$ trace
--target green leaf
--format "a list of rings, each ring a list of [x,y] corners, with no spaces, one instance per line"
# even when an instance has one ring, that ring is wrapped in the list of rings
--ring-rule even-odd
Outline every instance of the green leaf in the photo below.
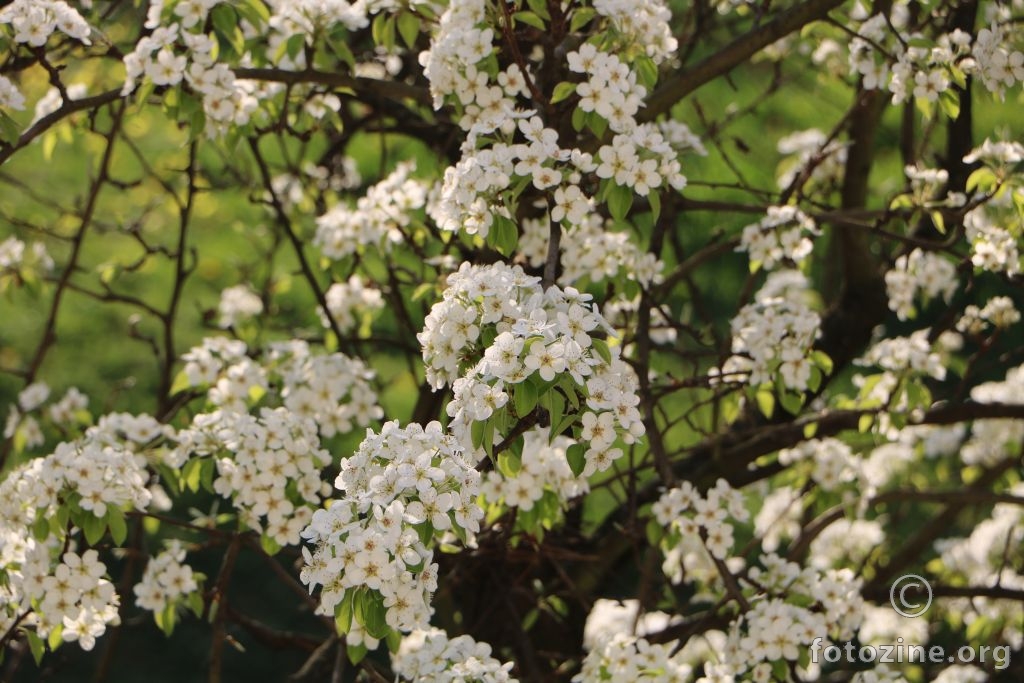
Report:
[[[517,455],[506,449],[499,454],[497,460],[497,466],[500,472],[507,478],[515,478],[521,469],[521,460]]]
[[[177,617],[176,608],[174,604],[168,604],[163,610],[154,613],[154,619],[159,629],[167,636],[172,635],[176,623]]]
[[[608,193],[607,201],[610,214],[616,220],[623,220],[628,213],[633,201],[633,192],[631,188],[624,186],[613,184]]]
[[[186,605],[197,618],[201,618],[204,607],[203,597],[202,594],[198,589],[188,594],[186,601]]]
[[[527,632],[535,625],[540,613],[537,608],[533,608],[524,616],[521,622],[521,631]]]
[[[271,15],[267,7],[263,3],[258,0],[240,0],[235,6],[239,13],[251,24],[257,28],[262,24],[266,24],[269,20]]]
[[[41,142],[43,157],[47,162],[51,161],[58,139],[56,131],[51,131],[42,136]]]
[[[545,405],[548,411],[551,429],[549,435],[549,441],[554,439],[560,432],[556,432],[556,427],[563,421],[565,406],[565,401],[561,394],[555,391],[549,391],[546,395]]]
[[[574,12],[570,22],[570,33],[576,33],[584,26],[592,20],[596,16],[596,11],[590,7],[581,7]]]
[[[423,283],[414,290],[411,297],[411,301],[415,302],[421,299],[436,288],[433,283]]]
[[[577,107],[573,111],[571,121],[573,129],[578,132],[582,130],[586,122],[586,112],[585,112]]]
[[[211,12],[210,16],[221,50],[230,50],[234,56],[239,57],[244,53],[244,36],[241,31],[238,20],[239,15],[232,6],[223,3],[215,6]]]
[[[397,18],[397,25],[398,31],[403,41],[409,49],[414,49],[420,30],[420,20],[417,16],[410,12],[401,12]]]
[[[392,629],[388,633],[386,637],[386,644],[389,652],[393,653],[397,652],[401,644],[402,637],[401,633]],[[461,528],[456,525],[456,528]]]
[[[813,439],[818,429],[818,422],[814,421],[816,422],[811,422],[805,425],[803,429],[803,435],[805,439]]]
[[[390,628],[386,622],[386,609],[383,604],[383,597],[375,592],[369,592],[364,599],[363,606],[363,619],[362,623],[366,631],[371,637],[379,639],[385,638]]]
[[[648,200],[651,207],[652,218],[655,223],[659,220],[661,209],[661,205],[660,196],[657,190],[651,190],[648,196]]]
[[[532,11],[545,20],[550,20],[550,15],[547,6],[547,0],[527,0],[527,2]]]
[[[513,394],[513,401],[517,416],[521,419],[533,411],[537,403],[538,397],[537,387],[531,381],[527,380],[514,385]]]
[[[649,92],[657,82],[658,78],[658,70],[657,66],[651,58],[645,55],[640,55],[633,61],[633,66],[637,74],[639,83],[645,87]]]
[[[555,104],[564,100],[576,93],[577,84],[568,81],[564,81],[557,84],[554,89],[550,100],[551,104]]]
[[[354,665],[359,664],[364,659],[368,652],[368,650],[363,644],[355,645],[347,644],[347,652],[350,662]]]
[[[86,511],[83,515],[81,522],[81,526],[87,542],[91,546],[96,545],[102,538],[106,531],[106,524],[105,519],[97,517],[90,512]]]
[[[578,477],[581,475],[585,466],[585,453],[586,449],[583,444],[577,443],[569,447],[566,451],[566,455],[567,461],[574,475]]]
[[[956,90],[948,89],[939,93],[939,103],[942,110],[949,118],[954,120],[958,118],[960,113],[960,99]]]
[[[819,368],[813,365],[810,369],[810,374],[808,380],[808,388],[813,392],[817,392],[821,384],[822,378],[822,374]]]
[[[44,541],[50,536],[50,520],[45,515],[38,514],[32,526],[33,536],[37,541]]]
[[[429,547],[432,542],[434,532],[434,528],[431,521],[429,520],[414,527],[418,535],[420,540],[424,545]]]
[[[260,538],[260,543],[261,547],[266,554],[271,556],[275,555],[280,551],[282,546],[274,539],[266,534],[262,534]]]
[[[971,173],[966,182],[966,190],[970,192],[977,189],[983,192],[992,192],[999,184],[998,178],[990,168],[985,167],[981,167]]]
[[[858,431],[861,433],[865,433],[870,430],[872,425],[874,421],[874,415],[869,413],[861,416],[858,421]]]
[[[779,402],[786,411],[793,415],[798,415],[802,409],[804,400],[802,394],[796,393],[789,391],[782,391],[778,397]]]
[[[611,364],[612,357],[609,346],[605,340],[597,338],[592,338],[592,347],[597,353],[599,357],[603,360],[605,364]]]
[[[392,51],[395,45],[396,23],[394,15],[382,13],[376,16],[371,27],[371,34],[376,45],[386,48],[389,52]]]
[[[191,384],[187,374],[183,369],[176,374],[169,391],[170,395],[173,396],[190,388]]]
[[[495,428],[491,420],[487,420],[481,423],[483,426],[483,437],[481,445],[487,455],[492,457],[493,453]]]
[[[922,97],[915,98],[915,105],[925,119],[930,120],[934,114],[935,104],[926,98]]]
[[[350,588],[345,591],[343,599],[336,608],[335,613],[335,626],[338,634],[341,635],[348,633],[350,629],[353,615],[353,605],[355,590]]]
[[[521,11],[513,14],[513,19],[519,22],[536,28],[542,31],[546,31],[547,27],[542,18],[533,12],[529,11]]]
[[[565,433],[568,428],[577,420],[577,416],[571,413],[563,415],[559,421],[552,426],[549,437],[549,443],[553,442],[554,438]]]
[[[112,539],[117,546],[123,546],[127,537],[128,530],[124,512],[120,508],[114,507],[108,507],[107,523]]]
[[[483,443],[485,430],[487,424],[486,422],[474,421],[471,426],[471,436],[473,448],[481,448]]]
[[[587,115],[587,122],[591,130],[592,130],[596,137],[601,138],[603,137],[607,129],[607,121],[601,116],[595,112],[592,112]]]
[[[62,644],[63,624],[57,624],[50,632],[47,639],[47,643],[52,653],[54,651]]]
[[[515,252],[518,245],[519,236],[517,227],[513,221],[501,215],[495,215],[493,224],[488,237],[488,242],[492,244],[498,252],[505,256],[508,256]]]
[[[946,228],[943,215],[940,210],[935,210],[930,212],[930,214],[933,224],[940,234],[946,234]]]
[[[182,475],[181,479],[182,485],[182,490],[187,487],[191,492],[198,492],[200,487],[201,475],[201,462],[202,458],[195,457],[188,460],[182,469]]]
[[[35,631],[25,629],[24,632],[34,659],[37,666],[39,666],[45,653],[45,643]]]
[[[351,50],[346,41],[348,36],[347,32],[343,28],[339,37],[335,38],[333,33],[328,42],[329,46],[339,59],[351,68],[354,68],[356,61],[354,55]]]
[[[8,115],[4,112],[0,110],[0,141],[8,145],[15,145],[18,141],[20,137],[20,130],[18,124]]]
[[[755,400],[761,413],[768,419],[772,417],[775,405],[775,397],[772,391],[767,388],[759,388],[755,394]]]
[[[822,373],[826,375],[831,375],[833,368],[833,361],[824,351],[816,350],[811,353],[811,360],[817,367],[821,369]]]

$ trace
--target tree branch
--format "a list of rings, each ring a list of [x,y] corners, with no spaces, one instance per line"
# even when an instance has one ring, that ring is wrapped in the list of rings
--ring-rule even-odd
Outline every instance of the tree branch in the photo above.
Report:
[[[653,120],[658,116],[669,111],[674,104],[703,85],[726,73],[769,45],[812,22],[825,18],[830,11],[843,4],[847,0],[808,0],[784,13],[774,20],[747,32],[719,51],[693,66],[685,69],[667,80],[650,95],[644,108],[637,117],[641,122]]]

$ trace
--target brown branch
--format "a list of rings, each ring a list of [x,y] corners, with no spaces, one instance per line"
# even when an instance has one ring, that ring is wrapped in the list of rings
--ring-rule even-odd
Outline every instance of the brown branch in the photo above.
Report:
[[[757,52],[814,21],[824,19],[831,10],[843,4],[847,0],[808,0],[783,13],[768,23],[750,30],[719,51],[700,62],[679,72],[654,91],[648,99],[646,108],[641,111],[638,118],[641,122],[650,121],[669,111],[674,104],[703,85],[725,74],[735,67],[745,62]]]
[[[213,628],[208,679],[209,683],[221,683],[222,672],[223,647],[226,640],[226,618],[228,613],[226,598],[226,594],[237,557],[242,545],[242,534],[235,534],[224,557],[216,583],[208,598],[206,605],[206,617],[211,609],[216,609],[213,619]]]
[[[316,277],[305,254],[303,243],[296,233],[284,207],[274,188],[269,169],[259,149],[259,141],[255,138],[249,138],[248,142],[259,169],[265,191],[267,192],[278,223],[288,238],[293,248],[305,279],[338,341],[339,347],[344,352],[349,352],[344,342],[345,338],[338,324],[330,310],[325,294]]]
[[[0,166],[4,163],[18,150],[24,147],[66,117],[76,112],[100,107],[121,98],[120,89],[108,91],[91,97],[67,101],[57,110],[40,119],[22,134],[17,142],[11,146],[0,149]]]
[[[424,88],[397,81],[390,81],[361,77],[355,77],[340,73],[319,71],[314,69],[308,69],[300,71],[292,71],[270,68],[234,68],[233,72],[237,78],[280,83],[291,86],[304,83],[351,89],[358,95],[369,95],[379,99],[397,101],[410,99],[424,105],[432,106],[432,99],[429,92]]]

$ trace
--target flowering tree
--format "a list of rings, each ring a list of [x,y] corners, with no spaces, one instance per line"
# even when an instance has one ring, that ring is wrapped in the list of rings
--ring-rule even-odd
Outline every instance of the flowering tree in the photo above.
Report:
[[[0,172],[1,397],[9,404],[0,452],[0,634],[7,677],[118,675],[130,631],[186,632],[204,651],[188,672],[220,682],[261,649],[280,651],[292,680],[589,681],[1021,680],[1024,642],[1024,361],[1020,315],[1024,181],[1019,110],[1024,69],[1021,0],[792,0],[781,7],[741,0],[152,0],[145,2],[0,1]],[[988,647],[997,655],[897,663],[819,657],[822,646],[893,644]],[[925,602],[918,593],[890,590],[907,573],[935,599],[924,618],[902,618],[892,609]]]

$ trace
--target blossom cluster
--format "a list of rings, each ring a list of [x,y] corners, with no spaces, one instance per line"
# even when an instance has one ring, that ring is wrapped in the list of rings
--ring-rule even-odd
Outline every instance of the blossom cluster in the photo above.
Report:
[[[11,406],[7,418],[3,435],[5,439],[17,439],[15,446],[16,450],[32,449],[43,445],[45,441],[45,436],[38,420],[32,413],[38,409],[50,397],[50,388],[45,382],[33,382],[22,390],[18,395],[17,403]]]
[[[229,125],[246,125],[260,106],[260,100],[284,89],[278,84],[262,84],[237,78],[227,63],[215,61],[221,45],[213,35],[206,33],[206,26],[211,13],[221,0],[181,0],[172,7],[165,7],[163,0],[151,0],[145,27],[152,31],[138,40],[134,49],[123,57],[126,73],[122,91],[123,96],[133,94],[142,80],[155,87],[173,87],[185,83],[201,99],[202,109],[210,134],[224,133]],[[239,26],[237,36],[245,41]],[[251,27],[244,19],[241,25]]]
[[[931,103],[940,102],[944,93],[953,94],[951,89],[954,84],[963,85],[966,75],[976,76],[990,92],[1002,97],[1008,89],[1024,79],[1024,53],[1014,47],[1014,36],[1009,26],[1010,6],[993,2],[988,8],[987,27],[980,30],[976,38],[959,29],[939,35],[933,42],[908,28],[911,13],[907,2],[895,3],[889,16],[880,13],[869,16],[863,5],[858,5],[852,17],[861,23],[856,28],[857,35],[849,43],[849,63],[853,72],[860,74],[866,88],[889,90],[894,104],[905,101],[910,97]]]
[[[97,638],[105,633],[107,626],[120,624],[119,598],[112,583],[108,580],[106,565],[98,559],[98,552],[92,548],[80,554],[73,551],[62,552],[57,563],[53,565],[54,548],[47,544],[30,541],[24,548],[23,558],[17,570],[9,569],[8,574],[11,584],[7,596],[0,592],[0,601],[9,620],[12,608],[16,613],[30,605],[38,605],[30,612],[23,612],[22,624],[33,625],[36,637],[52,640],[58,632],[62,642],[77,642],[83,650],[92,650]]]
[[[747,252],[751,262],[751,271],[756,270],[761,267],[771,271],[777,264],[787,261],[799,266],[813,250],[813,243],[807,235],[818,235],[819,231],[813,219],[794,205],[768,207],[766,216],[756,223],[748,225],[743,229],[740,245],[736,250]]]
[[[487,420],[509,403],[510,393],[522,392],[522,399],[511,402],[520,420],[533,410],[545,388],[556,384],[565,395],[556,399],[548,395],[546,401],[556,401],[564,414],[566,401],[578,410],[581,440],[587,442],[585,475],[607,469],[622,451],[612,446],[619,437],[628,445],[644,434],[644,427],[638,408],[637,379],[629,366],[620,357],[620,347],[610,346],[596,334],[611,331],[599,311],[587,304],[590,297],[570,288],[551,287],[543,291],[538,278],[526,275],[520,267],[498,263],[487,266],[464,265],[450,277],[442,299],[432,307],[419,336],[429,380],[437,389],[451,383],[454,395],[447,407],[451,430],[468,451],[475,445],[472,438],[473,423]],[[569,424],[559,424],[559,415],[551,414],[553,436],[558,436]],[[553,414],[560,410],[549,403]]]
[[[186,364],[180,374],[186,387],[208,387],[207,398],[212,405],[229,412],[244,412],[269,394],[297,416],[315,421],[321,435],[327,437],[365,427],[383,415],[371,382],[374,376],[363,361],[340,354],[313,354],[307,342],[299,340],[271,344],[262,363],[247,357],[248,346],[242,341],[216,337],[204,339],[202,343],[182,356]],[[179,451],[173,464],[179,467],[187,456],[187,452]]]
[[[92,29],[78,11],[62,0],[14,0],[0,10],[0,25],[9,25],[14,32],[13,39],[15,43],[24,44],[30,47],[43,47],[52,35],[57,31],[86,45],[91,45],[90,37]]]
[[[363,317],[383,308],[384,302],[382,292],[375,287],[365,284],[360,277],[353,275],[345,282],[337,282],[332,284],[325,293],[325,299],[330,317],[338,326],[342,332],[349,332],[359,327]],[[322,324],[326,327],[331,327],[323,309],[318,309]]]
[[[478,72],[476,65],[493,53],[494,29],[479,27],[485,20],[486,4],[484,0],[467,0],[450,3],[439,19],[437,29],[432,38],[430,48],[419,55],[419,61],[429,82],[435,108],[440,108],[446,98],[457,95],[463,105],[477,104],[481,108],[485,108],[494,100],[502,99],[501,90],[495,93],[487,85],[487,74]],[[525,87],[517,68],[506,73],[506,80]],[[518,87],[513,87],[513,94],[520,92]]]
[[[1012,299],[1005,296],[992,297],[982,308],[972,304],[965,307],[963,314],[956,324],[957,330],[967,334],[979,334],[986,328],[990,326],[999,330],[1004,330],[1021,321],[1021,314],[1016,308]]]
[[[159,617],[169,609],[173,610],[198,590],[202,575],[195,573],[185,561],[186,552],[181,543],[176,541],[169,544],[167,549],[151,558],[147,564],[142,579],[134,586],[133,591],[136,597],[136,604],[141,608],[152,612]]]
[[[342,496],[316,512],[302,536],[317,546],[312,553],[304,547],[305,564],[300,579],[311,588],[322,585],[319,611],[330,616],[359,599],[362,608],[355,610],[355,620],[374,638],[382,638],[390,629],[407,632],[426,627],[431,613],[430,599],[437,586],[437,564],[433,562],[433,545],[453,535],[472,545],[484,511],[475,503],[480,490],[480,475],[463,455],[455,440],[435,421],[424,427],[414,423],[402,428],[397,421],[386,423],[378,434],[370,431],[352,456],[342,459],[335,485]]]
[[[330,492],[320,479],[320,470],[331,462],[330,454],[320,447],[316,424],[309,418],[282,407],[261,409],[258,417],[247,413],[222,410],[196,415],[190,427],[179,431],[175,437],[178,442],[175,458],[182,463],[193,457],[213,456],[215,461],[217,476],[212,485],[215,492],[231,500],[243,523],[281,546],[299,544],[301,532],[312,517],[312,506],[320,504],[320,496]]]
[[[400,163],[385,179],[370,188],[358,200],[354,208],[344,203],[339,203],[316,219],[317,229],[314,242],[326,257],[333,260],[339,260],[364,248],[388,250],[394,244],[404,240],[401,229],[410,223],[414,212],[425,206],[427,197],[427,184],[411,176],[416,167],[412,162]]]
[[[875,366],[895,375],[917,375],[930,377],[940,381],[945,379],[947,369],[939,352],[928,339],[929,328],[912,332],[909,337],[893,337],[880,340],[874,344],[855,362],[860,365]]]
[[[1020,456],[1020,445],[1024,440],[1024,420],[979,419],[974,421],[971,427],[971,434],[961,450],[961,458],[966,465],[977,465],[992,467],[1009,458]],[[1019,403],[1024,387],[1024,365],[1009,370],[1004,380],[987,382],[978,385],[972,388],[970,394],[972,399],[979,403]]]
[[[616,47],[624,52],[641,46],[646,55],[658,63],[668,60],[676,51],[678,43],[670,29],[671,13],[663,0],[595,0],[593,4],[594,10],[600,15],[608,17],[614,30],[608,33],[618,38],[620,42]]]
[[[703,497],[688,481],[665,492],[652,507],[654,519],[670,532],[665,545],[668,549],[680,544],[688,548],[704,547],[712,556],[723,560],[728,558],[733,549],[734,539],[734,526],[727,521],[729,517],[739,522],[747,522],[750,516],[741,494],[730,486],[724,479],[720,479]]]
[[[629,332],[637,330],[637,318],[642,298],[638,295],[630,299],[623,296],[614,297],[606,301],[603,310],[603,315],[620,337],[625,337]],[[660,345],[673,343],[677,337],[677,331],[673,323],[670,312],[666,313],[666,309],[655,305],[650,310],[650,322],[648,334],[652,343]],[[629,351],[629,344],[624,352]]]
[[[792,448],[780,451],[778,456],[780,464],[788,466],[798,462],[806,461],[810,463],[810,477],[822,490],[831,491],[837,489],[840,485],[854,481],[858,478],[860,463],[853,453],[849,445],[838,439],[829,438],[806,440]]]
[[[34,124],[45,117],[59,110],[64,103],[65,95],[68,101],[80,99],[86,96],[89,87],[84,83],[73,83],[66,86],[63,95],[57,87],[51,87],[47,90],[46,94],[37,101],[34,109],[34,113],[32,121],[30,125]]]
[[[619,633],[603,640],[587,653],[580,672],[571,679],[579,683],[595,683],[599,681],[609,681],[613,683],[629,683],[633,681],[655,681],[669,683],[681,683],[690,679],[692,667],[685,663],[680,654],[673,654],[676,643],[657,644],[640,637]]]
[[[582,223],[593,205],[580,184],[585,175],[602,181],[602,201],[612,185],[645,196],[665,184],[681,190],[685,185],[676,147],[700,148],[679,129],[637,123],[636,115],[647,92],[627,60],[598,45],[598,38],[567,54],[569,72],[586,76],[585,82],[559,84],[553,99],[575,96],[576,113],[583,115],[578,130],[590,116],[592,128],[609,127],[616,135],[594,155],[580,149],[560,147],[558,132],[544,122],[535,109],[519,109],[517,97],[537,94],[530,87],[529,76],[516,63],[503,70],[492,64],[494,32],[491,28],[478,28],[484,17],[483,3],[469,2],[452,4],[442,17],[430,49],[420,55],[438,108],[447,98],[456,99],[462,127],[470,132],[461,160],[445,171],[439,201],[430,213],[441,228],[487,238],[496,222],[511,221],[519,195],[529,185],[550,196],[550,219],[570,226]],[[646,34],[652,41],[639,48],[659,61],[675,48],[667,22],[667,9],[658,2],[632,3],[604,2],[597,14],[607,13],[613,26],[621,23],[624,34],[610,29],[616,40],[632,40]],[[482,146],[476,144],[479,136],[497,133],[497,138]],[[629,207],[617,200],[615,214]]]
[[[471,637],[464,634],[451,639],[440,629],[432,628],[427,630],[416,630],[404,637],[398,650],[392,657],[393,670],[401,679],[425,683],[459,683],[463,681],[472,681],[482,683],[516,683],[516,679],[509,674],[513,663],[503,663],[493,657],[491,647],[486,643],[476,641]]]
[[[735,587],[749,597],[750,607],[734,619],[722,645],[716,647],[715,670],[722,676],[738,676],[750,671],[757,681],[777,661],[797,662],[815,638],[827,635],[843,641],[851,638],[862,621],[864,604],[860,594],[861,580],[849,569],[832,569],[832,564],[851,556],[863,558],[855,548],[834,552],[824,546],[811,548],[816,562],[804,567],[769,552],[760,556],[756,564],[745,568],[743,558],[732,557],[734,527],[751,520],[744,496],[721,480],[702,496],[688,481],[665,492],[652,507],[653,521],[663,529],[662,547],[666,554],[664,569],[671,580],[702,584],[716,595],[728,595],[721,572],[731,572]],[[838,530],[828,538],[848,543],[851,539],[870,536],[855,529],[844,519],[826,528]]]
[[[971,262],[978,269],[1014,276],[1021,272],[1021,256],[1017,238],[1007,227],[1006,214],[1012,215],[1012,210],[1001,202],[991,206],[980,206],[968,212],[964,217],[967,239],[971,246]],[[1008,192],[1006,199],[1011,199]]]
[[[767,666],[777,661],[797,662],[816,639],[827,633],[836,643],[850,640],[861,626],[866,605],[860,594],[862,581],[849,568],[824,570],[804,567],[769,553],[759,558],[759,566],[750,567],[749,577],[767,592],[762,599],[752,601],[751,608],[731,624],[719,675],[740,675],[749,670],[756,680],[758,670],[764,675]]]
[[[150,502],[151,494],[147,487],[149,476],[145,469],[145,458],[121,444],[104,444],[99,428],[93,428],[82,440],[58,444],[52,454],[31,460],[13,471],[0,486],[4,494],[0,507],[0,518],[5,524],[21,528],[56,516],[61,509],[68,506],[62,501],[75,500],[74,507],[97,518],[106,517],[109,508],[144,510]]]
[[[6,76],[0,75],[0,108],[16,110],[23,110],[25,107],[25,98],[16,85],[9,79]]]
[[[264,308],[262,298],[247,285],[240,284],[226,288],[222,291],[218,306],[219,320],[220,327],[227,329],[235,326],[262,313]]]
[[[118,598],[95,549],[76,554],[70,534],[83,530],[90,543],[98,541],[109,527],[116,539],[126,533],[123,509],[146,510],[152,498],[145,458],[120,444],[115,446],[116,436],[98,425],[77,441],[58,444],[52,454],[26,462],[12,470],[0,485],[0,563],[6,579],[0,594],[0,620],[9,626],[18,618],[40,638],[68,642],[77,640],[83,649],[91,649],[108,624],[118,624]]]
[[[897,313],[901,321],[915,316],[914,301],[921,293],[927,300],[941,296],[948,304],[957,288],[958,280],[955,264],[938,254],[916,248],[909,253],[898,257],[893,268],[886,273],[885,277],[890,309]]]
[[[182,373],[186,386],[209,387],[206,398],[217,409],[195,415],[190,426],[175,433],[176,447],[164,453],[163,462],[186,473],[190,467],[208,468],[206,475],[213,490],[232,501],[244,524],[262,534],[272,547],[297,544],[322,496],[330,495],[330,486],[321,481],[321,469],[332,461],[329,453],[322,447],[320,439],[350,432],[383,416],[370,382],[372,374],[363,363],[340,354],[313,355],[307,343],[297,340],[272,344],[261,364],[247,356],[245,343],[212,337],[182,356],[187,361]]]
[[[812,347],[820,332],[821,318],[805,301],[808,284],[806,277],[798,271],[789,269],[772,272],[751,303],[744,306],[732,321],[732,354],[717,372],[727,381],[734,375],[743,375],[746,383],[754,387],[772,383],[777,376],[787,388],[801,391],[807,389],[812,376]]]
[[[563,267],[557,283],[562,286],[580,286],[582,282],[621,278],[636,282],[645,288],[662,280],[663,263],[654,255],[641,250],[627,233],[614,230],[614,221],[604,219],[594,209],[592,201],[588,201],[587,211],[577,223],[563,234],[559,243],[560,259]],[[522,223],[523,232],[519,244],[519,251],[531,266],[542,267],[547,256],[550,233],[546,220],[526,219]]]
[[[784,189],[790,187],[796,179],[806,175],[805,183],[818,187],[829,187],[837,185],[841,179],[845,168],[847,157],[847,146],[817,129],[809,129],[788,135],[778,141],[777,150],[787,157],[780,166],[781,173],[778,178],[778,186]]]
[[[55,263],[42,242],[32,242],[30,247],[23,241],[15,237],[9,237],[0,243],[0,282],[3,282],[3,276],[9,273],[14,273],[23,279],[34,278],[47,274],[53,269]],[[0,82],[0,99],[2,95],[2,82]],[[2,107],[2,98],[0,103]]]
[[[567,437],[559,436],[550,441],[547,428],[534,428],[523,434],[523,447],[518,471],[505,474],[492,470],[487,472],[480,488],[484,504],[502,504],[508,507],[528,511],[545,496],[552,496],[557,503],[561,504],[589,491],[589,486],[585,478],[574,475],[567,460],[566,451],[575,443]]]
[[[1024,590],[1024,575],[1010,563],[1006,563],[1002,558],[1019,556],[1024,542],[1020,530],[1023,521],[1021,507],[1006,503],[995,504],[990,516],[975,525],[968,536],[960,538],[944,538],[935,542],[935,549],[940,554],[942,570],[951,577],[965,581],[967,585],[999,585],[1011,590]],[[1000,635],[1016,649],[1024,643],[1024,631],[1020,626],[1024,611],[1019,601],[984,597],[943,600],[942,606],[951,613],[964,613],[970,621],[988,620],[1005,625]],[[1024,494],[1024,486],[1018,483],[1005,492],[1017,496]]]

